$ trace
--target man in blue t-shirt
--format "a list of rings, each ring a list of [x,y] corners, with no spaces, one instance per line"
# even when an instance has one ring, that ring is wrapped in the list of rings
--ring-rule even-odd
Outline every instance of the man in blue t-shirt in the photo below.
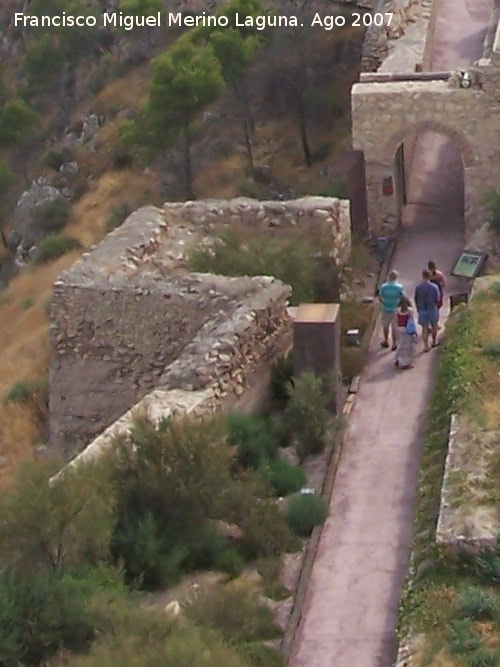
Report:
[[[431,333],[432,347],[437,346],[437,329],[439,305],[441,301],[441,295],[438,286],[430,281],[431,275],[430,271],[426,269],[422,273],[422,281],[416,286],[415,291],[414,298],[418,314],[418,321],[422,328],[422,338],[424,345],[424,352],[428,352],[430,349],[428,342]]]
[[[397,346],[395,319],[400,300],[404,293],[404,287],[397,281],[398,277],[397,271],[391,270],[388,275],[388,281],[382,284],[379,291],[379,296],[382,306],[382,323],[384,339],[381,343],[382,347],[389,347],[389,329],[392,333],[392,350],[395,350]]]

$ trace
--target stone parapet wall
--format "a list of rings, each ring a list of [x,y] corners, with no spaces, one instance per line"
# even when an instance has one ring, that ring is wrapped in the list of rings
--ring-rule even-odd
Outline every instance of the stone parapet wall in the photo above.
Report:
[[[242,367],[251,367],[264,358],[274,361],[287,336],[288,319],[285,312],[291,289],[272,278],[241,278],[212,280],[212,275],[193,275],[159,286],[157,291],[139,294],[132,288],[114,289],[104,294],[98,289],[58,288],[53,302],[52,345],[54,352],[50,372],[51,443],[69,453],[78,450],[148,392],[157,387],[201,388],[214,381],[222,394],[231,388],[237,396],[243,393],[246,374]]]
[[[112,448],[117,438],[129,435],[134,424],[134,420],[139,417],[144,417],[155,424],[174,415],[200,415],[214,410],[217,403],[210,389],[198,392],[178,390],[156,390],[148,394],[106,429],[71,460],[69,464],[50,480],[54,480],[67,469],[76,467],[81,464],[95,461],[106,451]]]
[[[334,242],[334,257],[340,263],[346,262],[349,257],[351,241],[350,201],[334,198],[309,196],[297,199],[282,201],[264,201],[243,197],[227,200],[208,199],[200,201],[190,201],[183,203],[168,203],[164,205],[164,216],[170,226],[187,225],[197,232],[207,236],[213,236],[222,225],[241,225],[249,227],[257,232],[272,229],[277,234],[288,228],[297,227],[326,232]]]
[[[217,312],[228,316],[234,306],[224,293],[216,291],[210,281],[201,281],[193,276],[162,281],[156,287],[124,284],[107,289],[100,285],[80,287],[58,284],[55,289],[52,306],[51,339],[53,354],[50,372],[50,400],[52,442],[59,447],[72,449],[87,441],[148,391],[158,386],[159,379],[166,366],[176,358],[204,323]],[[242,298],[250,286],[248,280],[240,287]],[[72,442],[78,432],[77,442]]]
[[[265,389],[269,381],[269,367],[281,355],[289,351],[292,343],[292,322],[286,306],[291,289],[272,278],[258,278],[262,290],[255,297],[237,308],[234,313],[232,319],[213,323],[202,330],[179,358],[165,370],[158,389],[148,393],[102,432],[71,460],[70,467],[97,459],[103,452],[111,448],[117,437],[129,434],[136,417],[145,416],[154,423],[173,415],[196,415],[234,407],[244,411],[262,408],[267,398]]]
[[[272,364],[278,356],[290,348],[292,337],[291,322],[286,306],[291,290],[272,278],[260,278],[261,290],[236,308],[230,318],[208,323],[197,334],[192,342],[187,345],[182,354],[166,370],[160,379],[160,386],[190,390],[197,390],[211,386],[216,397],[223,400],[231,400],[241,397],[249,383],[249,379],[259,366]]]

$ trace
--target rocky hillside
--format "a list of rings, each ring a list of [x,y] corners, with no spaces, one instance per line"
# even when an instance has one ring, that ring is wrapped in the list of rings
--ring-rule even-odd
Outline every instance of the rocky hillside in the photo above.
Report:
[[[28,17],[81,16],[100,25],[103,10],[126,16],[164,12],[173,5],[165,0],[120,0],[110,4],[97,0],[6,0],[0,6],[0,226],[2,234],[0,257],[0,394],[11,399],[0,405],[0,472],[6,477],[11,464],[44,442],[44,388],[47,370],[47,312],[53,280],[86,247],[97,242],[141,204],[185,199],[190,167],[190,188],[196,198],[244,195],[267,198],[286,198],[302,194],[338,194],[342,185],[327,176],[337,154],[349,146],[349,87],[358,75],[363,30],[348,26],[331,30],[309,26],[314,12],[337,13],[340,5],[323,0],[307,3],[282,2],[270,10],[299,16],[306,27],[230,30],[230,38],[176,26],[125,29],[118,27],[36,27],[15,14],[25,12]],[[176,103],[187,96],[165,97],[165,71],[171,60],[179,72],[187,49],[189,62],[197,62],[199,49],[206,63],[206,54],[219,46],[219,62],[211,51],[210,67],[201,78],[205,89],[215,81],[210,95],[189,108]],[[178,3],[185,16],[196,16],[196,11],[264,12],[259,0],[231,0],[223,10]]]

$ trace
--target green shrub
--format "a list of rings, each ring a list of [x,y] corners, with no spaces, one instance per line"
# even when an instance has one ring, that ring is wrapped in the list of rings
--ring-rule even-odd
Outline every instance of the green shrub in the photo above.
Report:
[[[143,514],[136,513],[131,516],[122,517],[116,529],[112,544],[113,554],[117,560],[122,559],[125,566],[127,580],[137,586],[150,590],[175,583],[179,578],[182,567],[190,553],[188,546],[180,540],[168,540],[164,534],[164,530],[160,520],[153,512],[145,510]]]
[[[35,399],[42,394],[48,401],[48,381],[44,378],[31,381],[21,380],[16,382],[7,393],[3,402],[26,403]]]
[[[71,203],[67,198],[59,197],[35,207],[32,214],[37,227],[44,235],[54,233],[59,231],[65,226],[69,219],[71,212]]]
[[[140,636],[133,632],[102,636],[93,644],[87,655],[63,657],[57,667],[110,667],[157,667],[249,667],[237,651],[222,640],[217,633],[190,625],[181,626],[176,623],[164,638],[152,639],[148,633]]]
[[[236,493],[235,487],[238,483],[231,475],[233,451],[227,442],[223,419],[218,415],[199,419],[175,418],[164,420],[157,426],[142,418],[136,421],[129,440],[123,439],[117,443],[117,456],[110,462],[118,492],[117,522],[113,542],[113,555],[117,561],[123,560],[127,579],[142,581],[144,586],[150,588],[175,580],[182,570],[196,568],[201,562],[206,567],[213,565],[226,545],[207,527],[211,519],[223,519],[228,497]],[[130,446],[135,448],[134,457],[130,456]]]
[[[50,484],[49,480],[60,462],[48,461],[25,461],[18,469],[15,483],[9,491],[0,497],[0,560],[2,566],[11,565],[33,569],[38,568],[45,570],[62,571],[70,567],[75,569],[107,557],[114,523],[114,492],[110,485],[106,471],[93,464],[82,464],[77,469],[67,470]]]
[[[237,649],[239,654],[243,655],[246,659],[251,661],[251,665],[255,667],[284,667],[284,657],[282,653],[276,649],[274,649],[259,642],[251,642],[247,643],[243,643],[238,645]]]
[[[194,532],[190,540],[190,551],[189,556],[185,563],[186,569],[193,570],[201,569],[204,570],[213,567],[219,568],[220,559],[228,546],[228,539],[218,531],[213,524],[208,523],[201,526]]]
[[[263,502],[255,508],[251,516],[247,517],[242,525],[243,533],[240,543],[240,547],[245,558],[250,559],[261,557],[277,556],[289,550],[293,544],[292,536],[283,515],[275,504]]]
[[[462,657],[465,663],[466,667],[498,667],[498,654],[494,653],[485,647],[482,647]]]
[[[230,443],[237,448],[237,459],[240,465],[246,468],[252,468],[256,470],[263,468],[271,460],[276,456],[277,447],[269,423],[263,418],[236,412],[229,412],[226,418],[226,422],[229,435]]]
[[[482,643],[481,637],[475,629],[471,618],[468,617],[449,623],[447,627],[447,632],[448,640],[451,652],[455,655],[460,656],[473,652],[480,648]]]
[[[121,170],[129,168],[133,165],[135,159],[132,153],[127,151],[119,147],[114,149],[111,153],[111,162],[112,168],[117,170]]]
[[[23,298],[20,302],[20,309],[24,311],[29,309],[34,305],[35,301],[36,300],[32,297],[25,297],[27,298]]]
[[[500,357],[500,341],[494,341],[486,343],[483,346],[483,351],[486,355],[494,357]]]
[[[76,651],[86,649],[93,635],[93,625],[86,609],[87,601],[82,594],[82,589],[75,582],[48,572],[42,573],[27,570],[21,573],[5,572],[0,576],[0,664],[11,664],[37,665],[48,659],[60,649],[65,648]]]
[[[314,301],[314,283],[318,253],[328,254],[328,251],[312,240],[310,234],[300,233],[293,234],[286,238],[274,238],[269,235],[259,234],[231,227],[223,230],[219,238],[212,247],[192,250],[189,260],[189,266],[193,271],[208,272],[231,276],[247,275],[251,276],[264,275],[272,275],[291,285],[293,290],[291,303],[295,304]]]
[[[289,399],[289,386],[293,381],[293,356],[291,352],[288,355],[279,357],[276,362],[271,368],[271,374],[270,385],[273,396],[279,408],[284,409]]]
[[[328,505],[326,501],[322,496],[314,494],[298,494],[290,498],[287,503],[285,515],[289,526],[294,533],[300,536],[309,536],[314,527],[322,524],[328,516]]]
[[[258,592],[250,583],[239,581],[235,581],[222,586],[213,586],[202,589],[196,595],[185,607],[186,615],[198,625],[218,630],[226,641],[234,643],[271,639],[279,634],[274,624],[273,612],[260,604]]]
[[[272,557],[262,558],[258,563],[257,570],[262,579],[264,595],[275,600],[282,600],[288,598],[291,594],[289,590],[285,585],[281,583],[281,574],[283,565],[281,556],[270,556]]]
[[[0,198],[4,196],[12,186],[14,182],[14,177],[8,165],[5,161],[0,161]]]
[[[73,250],[81,248],[81,245],[78,240],[72,237],[66,236],[50,235],[41,241],[36,250],[33,257],[33,265],[39,265],[58,258],[63,255]]]
[[[283,459],[278,459],[271,464],[268,474],[269,481],[277,496],[285,496],[297,492],[304,484],[306,480],[306,475],[303,469],[293,465]]]
[[[71,150],[67,148],[63,148],[60,150],[56,150],[50,149],[45,155],[42,160],[42,165],[50,168],[57,172],[64,163],[71,161],[72,157]]]
[[[367,362],[367,355],[360,347],[348,347],[342,346],[340,353],[340,362],[342,375],[345,383],[349,383],[354,377],[361,374]]]
[[[494,294],[499,295],[500,295],[500,281],[495,281],[491,287],[491,290]]]
[[[491,230],[496,234],[500,234],[500,189],[491,189],[486,195],[483,200],[483,202],[489,210],[490,215],[489,226]]]
[[[347,186],[344,178],[339,174],[328,186],[318,193],[318,196],[331,197],[342,199],[347,199]]]
[[[330,410],[331,396],[325,389],[324,381],[312,372],[306,372],[296,379],[294,385],[290,387],[290,399],[285,412],[285,418],[287,425],[296,440],[296,451],[302,462],[308,455],[318,454],[324,449],[329,429],[333,423],[333,418]]]
[[[228,574],[231,578],[235,578],[241,575],[245,566],[245,561],[239,552],[235,549],[227,549],[221,553],[218,554],[214,562],[216,568]]]
[[[460,618],[470,617],[477,621],[492,620],[498,615],[499,609],[499,603],[495,596],[478,586],[469,586],[461,592],[456,603],[456,613]]]

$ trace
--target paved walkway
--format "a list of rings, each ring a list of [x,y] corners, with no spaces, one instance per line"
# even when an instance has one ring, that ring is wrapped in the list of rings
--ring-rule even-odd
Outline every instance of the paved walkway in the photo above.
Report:
[[[411,543],[416,484],[428,402],[431,394],[437,351],[418,355],[415,369],[402,372],[392,366],[393,354],[380,348],[377,336],[369,353],[369,359],[351,416],[330,504],[330,515],[323,529],[288,667],[390,667],[395,656],[396,645],[394,632],[401,590],[406,573]],[[433,258],[448,276],[462,244],[462,171],[459,153],[441,137],[426,133],[418,141],[402,230],[393,264],[410,295],[428,259]],[[442,12],[438,19],[434,69],[454,68],[479,57],[490,6],[488,0],[439,0]],[[448,292],[459,291],[463,286],[450,276]]]

